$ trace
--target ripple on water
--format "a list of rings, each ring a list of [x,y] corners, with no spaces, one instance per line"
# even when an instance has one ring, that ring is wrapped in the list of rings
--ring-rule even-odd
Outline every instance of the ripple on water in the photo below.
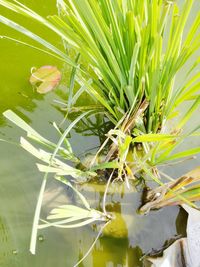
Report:
[[[15,261],[14,257],[18,254],[18,250],[16,249],[12,249],[12,243],[11,236],[9,232],[9,229],[6,224],[2,217],[0,217],[0,266],[5,267],[11,267],[10,263],[11,265],[12,263],[12,267],[16,266],[15,265]]]

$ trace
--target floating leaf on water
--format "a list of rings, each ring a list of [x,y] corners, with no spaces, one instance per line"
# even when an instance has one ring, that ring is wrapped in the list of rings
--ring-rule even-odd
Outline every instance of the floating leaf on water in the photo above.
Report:
[[[44,94],[48,92],[53,90],[59,83],[61,79],[61,72],[54,66],[43,66],[41,67],[33,70],[31,76],[29,80],[32,85],[35,86],[36,86],[37,92],[41,94]]]

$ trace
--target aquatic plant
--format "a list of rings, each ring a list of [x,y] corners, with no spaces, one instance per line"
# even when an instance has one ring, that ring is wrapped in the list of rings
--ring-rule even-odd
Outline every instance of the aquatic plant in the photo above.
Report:
[[[4,114],[5,117],[14,123],[27,133],[27,138],[42,146],[44,149],[34,147],[26,138],[21,137],[20,142],[21,147],[23,148],[35,157],[46,164],[45,165],[37,164],[38,169],[45,174],[44,175],[36,207],[33,224],[30,248],[31,253],[35,254],[37,234],[38,229],[41,229],[49,227],[68,228],[74,228],[79,227],[98,221],[109,221],[110,215],[106,213],[105,204],[104,205],[104,211],[102,212],[91,208],[90,205],[84,196],[73,186],[71,182],[64,177],[69,176],[73,178],[73,182],[80,183],[86,182],[88,178],[96,176],[96,173],[88,170],[81,170],[66,163],[65,161],[67,160],[72,163],[77,164],[81,162],[74,154],[71,146],[66,137],[73,127],[85,114],[81,114],[62,134],[54,122],[54,127],[59,134],[60,138],[57,144],[53,143],[42,136],[11,110],[7,110]],[[47,180],[50,173],[54,174],[56,179],[72,189],[78,196],[81,201],[81,203],[84,208],[73,205],[62,205],[52,210],[46,220],[40,218],[40,213]],[[39,224],[41,220],[44,224]],[[62,160],[58,159],[62,157]],[[108,224],[104,224],[104,227]],[[53,220],[53,222],[49,221]]]
[[[63,39],[66,51],[61,50],[41,37],[20,25],[0,15],[0,21],[38,42],[43,48],[34,47],[60,59],[72,66],[72,84],[80,84],[79,97],[84,90],[104,107],[104,113],[114,125],[116,131],[109,133],[110,138],[114,133],[117,144],[129,146],[125,149],[126,153],[118,157],[126,161],[127,152],[132,146],[135,150],[131,161],[138,159],[142,162],[147,162],[152,167],[170,160],[174,160],[193,155],[200,152],[200,147],[173,154],[174,149],[188,136],[195,133],[198,127],[183,135],[181,133],[185,125],[199,105],[200,101],[199,92],[199,73],[193,75],[192,71],[199,65],[199,57],[187,71],[184,84],[178,88],[174,87],[175,76],[188,60],[198,49],[200,41],[198,31],[200,19],[200,13],[195,17],[192,25],[185,38],[183,38],[184,29],[194,1],[185,1],[181,10],[175,2],[163,0],[141,1],[130,0],[122,1],[85,0],[81,2],[77,0],[69,1],[57,1],[59,15],[55,15],[44,18],[18,1],[0,0],[1,5],[11,10],[36,21],[50,29]],[[191,105],[186,111],[183,117],[178,116],[178,122],[175,128],[169,128],[168,122],[172,117],[177,116],[177,110],[184,101],[191,101]],[[68,108],[73,104],[73,86],[70,86]],[[117,146],[112,150],[114,155],[121,154]],[[140,146],[144,152],[143,158],[138,151]],[[14,39],[4,35],[3,38]],[[129,144],[123,143],[129,139]]]

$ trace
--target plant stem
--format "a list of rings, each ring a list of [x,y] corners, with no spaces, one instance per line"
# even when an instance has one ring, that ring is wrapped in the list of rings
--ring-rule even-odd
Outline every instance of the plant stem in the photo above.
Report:
[[[103,198],[103,202],[102,206],[103,212],[107,217],[108,215],[108,214],[106,210],[106,198],[109,186],[113,175],[115,169],[114,168],[107,182]]]
[[[75,267],[79,266],[80,263],[89,255],[92,250],[98,239],[102,233],[104,229],[110,222],[109,220],[105,225],[103,225],[94,241],[87,252],[86,253],[73,267]]]

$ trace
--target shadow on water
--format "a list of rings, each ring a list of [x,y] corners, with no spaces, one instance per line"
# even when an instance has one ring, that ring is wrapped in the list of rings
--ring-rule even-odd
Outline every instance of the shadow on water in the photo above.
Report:
[[[154,212],[147,216],[142,216],[137,213],[137,210],[141,203],[141,195],[135,191],[134,186],[129,190],[121,184],[112,185],[107,196],[107,202],[106,209],[114,216],[114,220],[104,229],[102,235],[97,242],[92,252],[92,266],[99,267],[119,267],[117,266],[126,267],[132,266],[137,267],[143,266],[141,259],[143,255],[153,252],[153,248],[160,249],[166,244],[166,240],[170,241],[172,238],[176,238],[178,233],[184,235],[184,231],[183,222],[178,219],[176,220],[177,214],[180,218],[179,208],[173,207]],[[101,209],[102,205],[102,200],[105,184],[100,185],[92,182],[77,188],[87,197],[93,207]],[[87,252],[88,245],[82,240],[81,246],[79,246],[79,257]],[[93,234],[97,235],[99,227],[100,226],[96,225],[93,228]],[[185,217],[181,210],[181,218]],[[95,237],[90,241],[90,245],[94,241]],[[81,266],[90,266],[84,264]],[[181,226],[183,230],[179,230]],[[92,234],[91,232],[88,236]]]
[[[127,221],[133,219],[129,217],[121,212],[121,204],[118,202],[111,205],[107,205],[107,211],[113,212],[114,210],[115,218],[103,231],[103,236],[99,238],[99,240],[92,252],[93,264],[94,267],[103,266],[111,266],[115,267],[122,266],[120,267],[127,266],[133,266],[138,267],[142,266],[142,262],[139,260],[142,256],[142,250],[138,247],[132,247],[129,242],[128,230],[130,230],[130,223]]]

